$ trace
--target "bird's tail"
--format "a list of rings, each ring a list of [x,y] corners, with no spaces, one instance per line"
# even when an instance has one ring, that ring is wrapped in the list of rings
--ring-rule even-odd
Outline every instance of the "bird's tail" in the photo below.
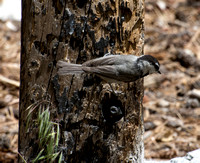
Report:
[[[82,69],[82,65],[80,64],[74,64],[68,63],[64,61],[58,61],[57,64],[58,70],[58,74],[61,75],[72,74],[83,73],[84,71]]]

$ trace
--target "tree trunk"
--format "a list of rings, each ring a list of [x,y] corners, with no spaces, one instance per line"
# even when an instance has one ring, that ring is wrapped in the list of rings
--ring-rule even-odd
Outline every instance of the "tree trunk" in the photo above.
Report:
[[[22,29],[21,72],[20,105],[19,144],[19,151],[23,159],[29,161],[34,159],[40,151],[38,143],[38,126],[34,124],[39,109],[35,109],[31,114],[32,123],[26,130],[27,122],[27,109],[31,104],[36,103],[41,100],[50,100],[54,107],[51,107],[51,120],[60,124],[61,133],[59,144],[55,151],[62,152],[62,160],[68,162],[107,162],[111,163],[128,161],[139,163],[143,160],[143,113],[142,109],[143,89],[143,80],[141,79],[133,83],[117,85],[113,84],[117,95],[113,94],[108,84],[102,83],[97,77],[90,75],[71,75],[59,77],[56,73],[56,61],[63,59],[67,59],[72,63],[82,63],[90,59],[100,57],[107,53],[118,54],[140,55],[143,53],[144,37],[144,0],[119,0],[89,1],[85,0],[69,1],[58,0],[56,1],[43,1],[39,0],[31,1],[22,0]],[[21,158],[18,159],[22,162]]]

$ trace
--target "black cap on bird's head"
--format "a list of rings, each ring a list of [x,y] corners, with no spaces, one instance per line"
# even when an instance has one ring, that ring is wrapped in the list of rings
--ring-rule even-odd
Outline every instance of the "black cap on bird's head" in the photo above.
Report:
[[[156,71],[160,74],[161,74],[160,70],[159,72],[160,64],[156,58],[150,55],[142,55],[144,56],[140,56],[138,59],[138,60],[142,60],[147,61],[152,65],[153,65]]]

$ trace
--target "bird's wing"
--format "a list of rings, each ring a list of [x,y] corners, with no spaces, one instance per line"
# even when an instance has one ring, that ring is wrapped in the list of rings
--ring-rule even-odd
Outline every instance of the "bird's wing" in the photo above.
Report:
[[[99,76],[105,80],[105,78],[113,81],[119,81],[128,82],[133,81],[137,79],[137,72],[135,76],[135,71],[138,71],[132,66],[137,59],[137,56],[131,55],[109,55],[111,56],[107,56],[91,60],[88,61],[82,64],[82,70],[86,72],[87,73],[93,73]],[[129,76],[132,75],[133,73],[133,76]]]
[[[86,67],[84,66],[82,67],[83,71],[88,72],[86,73],[91,73],[98,74],[104,76],[112,76],[110,75],[114,76],[112,75],[116,76],[118,75],[115,68],[113,66],[107,65],[109,66],[105,66],[91,67]]]
[[[109,65],[108,66],[104,66],[92,67],[85,67],[81,68],[84,69],[82,70],[88,73],[92,73],[100,77],[106,81],[109,82],[121,82],[119,81],[125,82],[129,82],[137,80],[134,78],[130,78],[130,76],[124,73],[117,70],[116,67]]]
[[[83,63],[82,65],[88,67],[94,67],[106,65],[115,65],[117,62],[117,60],[120,60],[121,56],[122,55],[111,55],[103,57],[102,57],[90,60]]]

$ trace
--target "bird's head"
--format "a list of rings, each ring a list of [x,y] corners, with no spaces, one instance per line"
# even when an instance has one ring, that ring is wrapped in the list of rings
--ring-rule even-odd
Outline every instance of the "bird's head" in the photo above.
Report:
[[[142,63],[143,67],[144,74],[145,72],[147,75],[150,74],[157,73],[161,74],[160,70],[159,72],[160,66],[160,65],[157,59],[154,57],[150,55],[143,55],[139,57],[138,60],[138,61]]]

